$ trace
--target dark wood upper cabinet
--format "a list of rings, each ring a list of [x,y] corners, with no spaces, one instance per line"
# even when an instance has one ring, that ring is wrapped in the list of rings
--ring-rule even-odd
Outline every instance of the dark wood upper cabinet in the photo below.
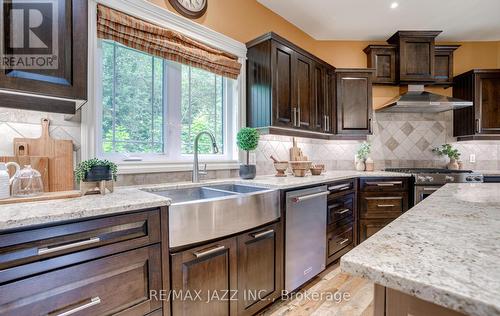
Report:
[[[402,83],[412,83],[416,82],[423,83],[427,82],[431,83],[435,81],[435,37],[442,31],[397,31],[387,42],[398,47],[396,60],[397,64],[396,80]]]
[[[454,124],[453,134],[460,140],[483,139],[500,139],[500,69],[475,69],[462,74],[454,78],[453,96],[462,99],[473,102],[473,107],[454,110],[453,120]]]
[[[333,90],[329,83],[329,74],[333,72],[335,68],[283,38],[273,33],[269,33],[247,43],[247,126],[261,128],[279,127],[288,129],[283,133],[295,133],[307,137],[327,136],[334,131],[331,127],[334,120],[331,99],[333,95]]]
[[[374,69],[336,69],[336,107],[337,125],[336,132],[339,134],[362,134],[364,135],[372,133],[372,116],[373,112],[372,103],[372,80]]]
[[[435,48],[435,84],[444,85],[448,86],[453,84],[453,52],[461,45],[436,45]]]
[[[368,68],[374,68],[375,72],[373,80],[373,83],[378,84],[396,84],[396,58],[397,46],[393,45],[369,45],[363,50],[367,55],[367,64]]]
[[[40,26],[41,30],[37,30],[36,34],[42,37],[54,47],[56,57],[54,61],[55,65],[53,69],[0,70],[0,89],[12,90],[25,93],[76,100],[87,100],[87,53],[88,1],[74,0],[57,0],[57,35],[53,41],[49,37],[45,38],[42,34],[52,34],[52,24],[49,19]],[[51,111],[65,113],[75,113],[75,102],[69,102],[55,106],[50,99],[37,98],[33,97],[34,101],[18,100],[12,98],[0,99],[0,106],[7,107],[25,108],[32,110]],[[10,49],[11,54],[23,54],[25,48]],[[8,29],[3,32],[8,33]]]
[[[314,114],[315,105],[313,105],[313,85],[314,81],[313,72],[313,61],[309,58],[299,53],[295,53],[296,58],[295,63],[296,68],[293,76],[295,83],[294,95],[295,101],[291,103],[294,105],[292,110],[296,118],[295,119],[296,127],[308,130],[312,130],[315,119],[315,112]]]

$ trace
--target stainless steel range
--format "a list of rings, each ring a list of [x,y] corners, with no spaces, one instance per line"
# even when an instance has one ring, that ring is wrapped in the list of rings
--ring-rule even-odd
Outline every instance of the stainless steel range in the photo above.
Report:
[[[409,173],[413,175],[415,179],[414,200],[415,204],[417,204],[444,185],[448,183],[478,183],[483,182],[483,175],[469,170],[454,170],[434,168],[386,168],[385,171],[407,173]]]

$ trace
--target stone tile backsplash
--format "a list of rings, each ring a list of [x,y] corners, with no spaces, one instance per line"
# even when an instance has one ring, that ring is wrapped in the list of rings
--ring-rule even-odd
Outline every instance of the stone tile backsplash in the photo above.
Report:
[[[41,120],[47,117],[50,121],[49,132],[52,137],[58,139],[69,139],[73,141],[75,164],[79,161],[80,157],[81,139],[81,126],[80,122],[66,121],[63,114],[48,113],[42,112],[0,108],[0,156],[12,156],[14,151],[13,144],[13,139],[21,137],[30,138],[38,138],[41,134]]]
[[[436,147],[448,142],[453,144],[462,154],[461,160],[464,164],[464,168],[476,170],[500,170],[500,142],[457,142],[451,136],[452,112],[443,113],[375,113],[374,135],[368,137],[368,141],[372,144],[372,152],[370,156],[375,160],[375,169],[380,169],[392,167],[444,167],[447,162],[446,158],[436,156],[431,150]],[[297,138],[298,144],[303,150],[305,155],[314,162],[323,163],[330,169],[354,169],[354,157],[361,141],[338,141],[314,140],[303,138]],[[267,174],[275,172],[269,155],[273,155],[282,160],[289,160],[289,149],[292,145],[292,138],[287,136],[263,135],[256,153],[256,158],[259,174]],[[476,163],[470,163],[469,159],[470,154],[476,154]]]

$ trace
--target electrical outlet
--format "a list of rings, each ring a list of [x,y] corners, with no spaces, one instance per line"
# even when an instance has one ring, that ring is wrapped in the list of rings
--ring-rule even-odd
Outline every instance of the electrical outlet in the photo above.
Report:
[[[469,158],[469,162],[471,163],[475,163],[476,161],[476,155],[474,154],[470,154]]]

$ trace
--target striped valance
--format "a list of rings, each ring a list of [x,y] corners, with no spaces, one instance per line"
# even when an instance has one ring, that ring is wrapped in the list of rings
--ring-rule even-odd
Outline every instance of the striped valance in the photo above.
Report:
[[[234,79],[239,76],[241,65],[236,56],[203,44],[175,31],[170,30],[131,16],[121,12],[99,4],[97,16],[97,34],[99,38],[113,40],[129,47],[160,57],[188,65],[198,67],[217,74]]]

